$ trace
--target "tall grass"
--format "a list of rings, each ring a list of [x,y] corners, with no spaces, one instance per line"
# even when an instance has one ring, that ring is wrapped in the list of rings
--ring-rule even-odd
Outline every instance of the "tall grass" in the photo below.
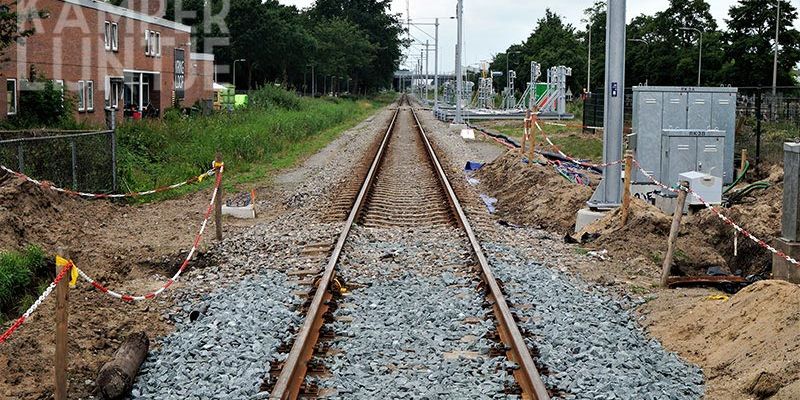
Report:
[[[123,190],[140,190],[181,180],[208,169],[216,151],[222,152],[226,167],[226,173],[244,179],[257,179],[260,174],[279,164],[286,164],[286,153],[290,151],[293,158],[303,155],[306,143],[315,143],[315,138],[325,133],[332,139],[331,129],[339,132],[361,120],[380,106],[391,101],[392,95],[370,100],[316,99],[302,98],[278,88],[267,87],[250,95],[250,107],[229,113],[223,112],[212,115],[186,118],[175,116],[158,121],[141,121],[123,124],[118,130],[119,170]]]
[[[39,278],[48,276],[47,265],[44,252],[37,246],[29,246],[23,251],[0,251],[0,322],[4,322],[5,314],[11,313],[16,314],[23,311],[31,304],[33,296],[31,292],[37,287]]]

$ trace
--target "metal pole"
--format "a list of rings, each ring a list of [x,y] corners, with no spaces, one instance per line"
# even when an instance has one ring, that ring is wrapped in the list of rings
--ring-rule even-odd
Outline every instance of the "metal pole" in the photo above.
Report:
[[[316,82],[315,67],[316,66],[312,65],[312,97],[315,97],[316,95]]]
[[[591,78],[591,62],[592,40],[592,22],[593,21],[589,20],[589,39],[587,63],[587,79],[586,92],[589,93],[591,92],[590,86]]]
[[[756,98],[756,152],[755,163],[756,167],[760,167],[761,153],[761,134],[762,129],[761,125],[762,115],[762,90],[759,86],[758,91]]]
[[[703,47],[703,36],[704,32],[700,31],[699,52],[698,73],[698,81],[697,86],[700,87],[701,85],[702,59]]]
[[[463,12],[463,0],[458,0],[457,5],[457,34],[456,57],[456,64],[455,68],[456,78],[456,110],[454,119],[454,123],[459,124],[463,124],[462,105],[462,92],[463,88],[462,75],[462,56],[461,58],[463,34],[462,28]]]
[[[425,47],[425,101],[426,105],[428,104],[429,86],[429,42],[430,41],[426,40]]]
[[[439,100],[438,94],[439,78],[438,63],[439,51],[438,53],[439,45],[438,35],[439,31],[439,20],[437,17],[435,20],[435,34],[434,53],[435,57],[434,66],[434,75],[435,73],[434,82],[434,109],[437,109]]]
[[[778,0],[777,3],[776,23],[775,36],[774,62],[773,69],[773,75],[772,88],[773,102],[776,95],[777,89],[777,72],[778,60],[779,38],[780,17],[781,1],[782,0]]]
[[[112,191],[116,192],[117,188],[117,173],[116,169],[117,165],[116,150],[116,133],[114,128],[110,133],[111,143],[111,150],[112,172]],[[112,109],[112,118],[115,117]]]
[[[73,186],[73,190],[77,190],[78,186],[77,181],[77,161],[76,144],[74,139],[70,140],[71,148],[72,174]]]
[[[606,41],[605,76],[604,144],[603,159],[605,163],[622,160],[624,103],[625,95],[624,83],[626,39],[626,0],[609,0],[608,5]],[[602,181],[588,204],[591,208],[612,208],[621,205],[622,185],[622,168],[620,163],[604,168]]]

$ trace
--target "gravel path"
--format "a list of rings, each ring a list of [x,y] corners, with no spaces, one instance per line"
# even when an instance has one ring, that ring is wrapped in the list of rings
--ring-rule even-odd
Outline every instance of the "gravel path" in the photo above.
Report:
[[[483,399],[512,398],[503,394],[504,388],[514,385],[512,377],[504,370],[506,357],[489,357],[489,349],[495,343],[487,337],[494,324],[489,310],[483,306],[483,295],[476,290],[478,283],[465,237],[456,228],[420,229],[381,229],[355,228],[345,249],[346,258],[340,268],[345,281],[354,288],[340,303],[334,315],[338,320],[330,325],[335,331],[336,337],[331,344],[334,351],[322,360],[333,376],[320,379],[312,378],[332,399],[367,399],[382,398],[405,399],[457,398]]]

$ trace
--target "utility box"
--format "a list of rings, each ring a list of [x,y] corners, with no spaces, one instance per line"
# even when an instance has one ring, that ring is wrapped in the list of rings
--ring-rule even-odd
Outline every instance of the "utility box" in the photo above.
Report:
[[[724,184],[732,183],[734,179],[734,158],[736,99],[738,89],[726,87],[657,87],[642,86],[633,88],[633,135],[630,142],[636,158],[644,169],[665,184],[674,184],[678,173],[696,170],[721,177]],[[649,179],[638,170],[634,178],[634,183],[641,184],[650,183]],[[673,152],[663,146],[674,146]],[[704,169],[700,170],[696,165],[701,163]],[[710,145],[714,145],[716,150],[711,151]],[[663,160],[667,156],[672,156],[670,160]],[[690,140],[692,134],[696,136],[694,140]],[[707,155],[714,160],[706,160]],[[701,137],[698,132],[705,132]],[[717,160],[719,154],[721,159]]]
[[[717,205],[721,203],[723,186],[721,178],[695,171],[683,173],[679,175],[679,181],[687,181],[692,191],[701,197],[710,204]],[[704,205],[697,197],[690,195],[687,198],[690,205]]]
[[[717,130],[663,129],[661,140],[661,179],[664,184],[671,185],[678,182],[682,173],[696,171],[703,174],[717,177],[723,180],[724,156],[726,132]]]

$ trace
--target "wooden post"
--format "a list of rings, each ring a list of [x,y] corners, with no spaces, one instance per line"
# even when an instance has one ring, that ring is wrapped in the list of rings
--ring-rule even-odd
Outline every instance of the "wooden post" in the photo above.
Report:
[[[536,127],[537,117],[535,113],[531,113],[530,122],[530,143],[529,158],[532,163],[535,158],[536,137],[536,133],[537,125]]]
[[[666,288],[667,282],[670,275],[676,241],[680,230],[680,226],[683,214],[683,211],[687,196],[687,192],[681,189],[678,194],[669,237],[668,242],[668,248],[664,259],[661,278],[661,285]],[[688,187],[688,182],[681,182],[682,187]]]
[[[748,151],[746,148],[741,150],[741,160],[739,173],[741,174],[744,170],[748,157]]]
[[[55,385],[54,398],[57,400],[67,400],[67,338],[68,316],[68,305],[69,275],[67,275],[56,285],[55,292],[56,297],[55,316],[55,357],[54,361],[55,377]],[[61,250],[60,256],[69,260],[69,255]],[[63,266],[56,265],[56,276],[60,273]]]
[[[525,154],[526,147],[526,143],[529,133],[530,129],[530,112],[528,111],[524,120],[523,129],[523,134],[521,142],[520,154],[524,156]]]
[[[223,197],[222,188],[221,182],[217,190],[215,201],[215,220],[216,236],[216,240],[221,241],[222,239],[222,195]],[[215,156],[215,169],[222,161],[222,156],[220,152],[217,152]],[[216,171],[219,173],[219,170]]]
[[[631,197],[632,166],[633,162],[633,154],[629,149],[625,154],[625,169],[624,180],[623,197],[621,213],[622,217],[621,225],[624,227],[627,223],[629,216]]]
[[[149,348],[149,340],[147,336],[144,332],[132,333],[116,352],[113,359],[103,365],[96,379],[96,384],[97,390],[103,399],[120,399],[125,397],[130,391],[141,366],[147,356]]]

